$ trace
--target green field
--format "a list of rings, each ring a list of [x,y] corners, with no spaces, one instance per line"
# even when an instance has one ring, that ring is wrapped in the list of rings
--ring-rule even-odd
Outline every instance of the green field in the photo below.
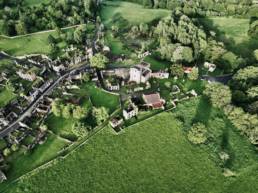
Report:
[[[48,36],[51,35],[56,36],[56,32],[55,31],[52,31],[48,32],[40,32],[19,37],[20,36],[12,38],[0,36],[0,51],[4,51],[11,55],[18,56],[33,54],[50,54],[51,48],[48,42]],[[65,43],[63,42],[59,43],[59,48],[63,48]],[[67,30],[73,30],[71,29],[64,29]]]
[[[76,120],[70,119],[66,119],[61,117],[57,117],[52,114],[50,114],[46,120],[46,125],[47,123],[48,128],[56,134],[64,138],[66,138],[72,140],[76,139],[76,136],[73,135],[71,131],[71,129],[76,122]]]
[[[63,160],[52,166],[42,170],[30,177],[26,178],[11,186],[6,193],[16,193],[20,192],[33,193],[43,193],[94,192],[98,193],[103,192],[128,192],[155,193],[159,192],[202,193],[253,193],[258,189],[257,182],[258,178],[257,171],[257,156],[252,147],[247,141],[239,135],[231,125],[225,125],[227,122],[219,112],[219,111],[210,107],[206,100],[202,99],[197,99],[180,105],[174,113],[163,113],[130,127],[126,128],[124,132],[119,135],[114,135],[110,128],[106,128],[97,135],[89,140],[87,144],[78,149]],[[214,138],[219,141],[213,140],[209,141],[210,145],[194,146],[186,139],[185,126],[194,119],[200,119],[206,122],[209,132],[214,135],[219,135]],[[216,153],[220,140],[219,134],[225,130],[229,130],[228,139],[230,150],[233,154],[230,169],[237,173],[237,177],[231,178],[227,178],[222,175],[222,169]],[[183,115],[184,122],[179,121],[178,116]],[[245,176],[252,176],[250,180],[246,180]],[[207,113],[201,113],[205,108]]]
[[[218,17],[211,17],[209,18],[204,18],[200,19],[202,23],[204,23],[206,27],[207,27],[216,32],[218,37],[220,41],[224,42],[229,49],[233,52],[241,56],[248,57],[252,56],[253,50],[258,48],[258,40],[256,39],[252,39],[248,36],[249,24],[249,19],[236,18]]]
[[[142,23],[148,23],[156,19],[159,19],[167,16],[171,13],[170,12],[169,10],[159,9],[148,9],[138,4],[128,2],[118,1],[105,1],[104,5],[102,7],[101,13],[101,17],[104,21],[104,24],[110,27],[112,25],[113,21],[112,21],[114,16],[119,15],[130,23],[130,24],[135,25]]]
[[[9,158],[8,156],[8,163],[10,163],[10,168],[6,174],[7,174],[7,176],[8,180],[2,184],[1,184],[0,188],[0,192],[2,192],[1,190],[13,180],[22,175],[32,170],[56,157],[58,152],[62,150],[63,148],[69,144],[69,142],[52,134],[49,134],[48,137],[47,141],[43,144],[38,146],[34,149],[33,150],[28,152],[22,146],[18,152],[14,152]]]
[[[18,56],[22,55],[31,54],[38,54],[36,53],[48,54],[50,51],[50,47],[47,39],[50,34],[54,34],[54,32],[47,32],[45,33],[29,35],[24,37],[20,37],[14,38],[13,39],[9,38],[0,37],[0,50],[2,50],[12,55]]]
[[[4,107],[6,105],[12,100],[16,97],[16,96],[13,91],[13,90],[7,87],[0,87],[0,108]]]

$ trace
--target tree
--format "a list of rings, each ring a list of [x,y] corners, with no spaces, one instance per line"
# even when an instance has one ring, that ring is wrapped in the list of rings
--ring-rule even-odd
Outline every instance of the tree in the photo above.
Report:
[[[3,151],[3,155],[6,157],[11,154],[11,150],[9,148],[5,148]]]
[[[89,130],[91,130],[91,127],[84,124],[85,123],[77,122],[79,123],[75,123],[72,128],[72,132],[78,137],[80,138],[85,136],[87,135]]]
[[[60,100],[57,100],[53,101],[51,108],[54,115],[58,117],[60,117],[62,114],[62,110],[60,104]]]
[[[179,78],[183,78],[184,74],[184,72],[182,64],[173,64],[170,69],[171,71],[171,75],[174,76],[178,77]]]
[[[23,21],[19,20],[17,24],[15,25],[15,29],[18,35],[22,35],[27,34],[27,29],[26,25]]]
[[[108,58],[102,54],[100,53],[97,54],[90,58],[90,63],[91,67],[100,69],[104,69],[105,68],[107,63],[108,63]]]
[[[252,98],[258,97],[258,86],[254,86],[254,87],[249,88],[247,91],[248,96]]]
[[[17,144],[12,144],[11,148],[13,152],[17,151],[19,148]]]
[[[92,113],[92,114],[96,121],[96,124],[99,125],[103,123],[108,117],[109,116],[108,113],[107,109],[105,107],[95,108],[94,106]]]
[[[48,37],[48,41],[51,46],[55,45],[57,43],[56,40],[53,35],[50,34]]]
[[[212,104],[213,105],[218,108],[222,108],[230,104],[232,99],[231,92],[230,88],[227,86],[223,85],[219,83],[209,83],[211,84],[207,84],[205,89],[204,91],[204,95],[206,95],[210,100]]]
[[[113,37],[114,36],[119,32],[119,27],[116,25],[112,25],[111,29],[113,33]]]
[[[65,106],[64,107],[62,110],[62,116],[66,119],[68,119],[72,117],[72,105],[70,104],[68,104]]]
[[[194,123],[187,135],[189,141],[195,144],[201,144],[206,142],[207,140],[207,130],[204,124],[200,123]]]
[[[89,82],[90,80],[90,75],[88,73],[84,73],[82,77],[82,81],[85,82]]]
[[[73,107],[73,111],[72,109],[73,114],[73,118],[77,119],[81,119],[87,116],[89,111],[87,108],[78,106]]]
[[[73,37],[74,35],[74,40],[77,44],[81,44],[82,43],[84,38],[85,38],[85,31],[86,31],[84,26],[79,26],[81,27],[77,27],[74,32]]]
[[[197,80],[199,77],[199,71],[197,67],[194,67],[190,73],[188,74],[188,78],[191,80]]]
[[[184,61],[190,63],[193,61],[193,52],[192,48],[184,46],[180,46],[176,48],[176,49],[173,53],[173,58],[172,56],[171,61],[178,62],[182,62]]]
[[[258,60],[258,50],[257,48],[254,52],[254,56],[257,62]]]

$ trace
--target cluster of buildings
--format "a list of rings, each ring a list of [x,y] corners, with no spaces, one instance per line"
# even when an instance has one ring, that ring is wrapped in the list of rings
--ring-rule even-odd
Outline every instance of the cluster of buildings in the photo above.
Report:
[[[150,67],[150,64],[145,62],[141,62],[141,63],[134,66],[130,68],[116,68],[109,70],[105,70],[101,71],[102,75],[106,81],[107,80],[111,79],[108,77],[115,77],[113,82],[111,81],[107,81],[106,88],[111,91],[118,91],[121,87],[119,86],[123,86],[126,84],[137,84],[135,85],[143,84],[147,84],[150,79],[152,78],[161,79],[165,79],[169,78],[169,73],[165,71],[161,71],[153,72]],[[119,82],[117,81],[120,80]]]

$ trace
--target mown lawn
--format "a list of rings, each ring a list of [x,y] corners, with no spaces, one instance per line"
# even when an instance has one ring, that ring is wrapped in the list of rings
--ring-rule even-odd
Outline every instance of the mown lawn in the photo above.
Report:
[[[89,142],[58,163],[12,185],[6,193],[16,193],[20,192],[33,193],[44,193],[53,192],[57,193],[80,192],[94,192],[98,193],[105,192],[111,192],[122,193],[126,192],[153,193],[161,192],[200,193],[224,193],[228,192],[241,193],[255,193],[258,187],[257,182],[258,178],[257,171],[257,156],[252,147],[247,141],[239,135],[231,125],[225,125],[227,122],[221,113],[217,110],[212,108],[205,99],[197,99],[182,104],[172,113],[163,113],[130,127],[126,128],[124,132],[119,135],[114,135],[110,128],[106,128],[88,141]],[[222,175],[222,169],[213,149],[220,140],[219,134],[225,129],[230,130],[229,144],[234,148],[230,151],[235,152],[234,165],[231,169],[237,172],[237,177],[233,178],[227,178]],[[206,123],[210,133],[217,135],[218,142],[209,141],[209,145],[203,145],[199,146],[193,145],[187,140],[185,126],[186,122],[190,122],[199,118]],[[179,119],[179,114],[184,117]]]
[[[144,58],[144,62],[145,61],[151,64],[151,69],[154,71],[164,70],[169,68],[170,67],[170,63],[166,61],[162,61],[158,60],[151,56],[147,56],[149,57]]]
[[[148,23],[154,20],[162,18],[167,16],[171,13],[170,12],[169,10],[159,9],[151,9],[145,8],[142,6],[138,4],[128,2],[120,1],[105,1],[101,11],[101,17],[104,21],[104,24],[110,27],[113,25],[113,20],[114,16],[118,16],[119,15],[126,20],[132,25],[137,25],[141,23]]]
[[[100,107],[106,107],[109,111],[109,113],[111,113],[117,109],[118,106],[119,108],[119,96],[108,93],[101,89],[97,87],[93,84],[85,83],[87,84],[83,84],[80,86],[80,90],[75,90],[74,93],[78,96],[82,97],[89,96],[90,98],[90,100],[93,106]]]

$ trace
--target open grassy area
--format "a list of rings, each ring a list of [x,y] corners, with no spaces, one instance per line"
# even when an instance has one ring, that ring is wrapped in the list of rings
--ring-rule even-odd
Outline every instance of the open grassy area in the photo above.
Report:
[[[0,108],[4,107],[6,105],[12,100],[16,97],[16,96],[11,88],[6,87],[8,86],[2,87],[0,85]]]
[[[86,145],[63,161],[52,167],[41,172],[34,176],[20,183],[20,190],[26,190],[27,193],[34,192],[40,193],[57,192],[138,192],[168,192],[172,191],[197,192],[204,192],[211,187],[217,192],[220,189],[218,184],[223,183],[223,177],[220,171],[208,157],[208,154],[204,151],[191,145],[186,139],[180,127],[180,123],[172,117],[171,113],[165,113],[143,123],[139,124],[133,128],[127,128],[125,133],[121,135],[114,135],[108,132],[108,128],[93,139]],[[57,171],[59,175],[58,179],[54,175]],[[15,193],[17,191],[13,189],[9,192]]]
[[[225,125],[227,122],[220,112],[209,105],[205,99],[195,99],[182,104],[172,113],[163,113],[130,127],[126,128],[124,132],[119,135],[114,135],[110,128],[106,128],[97,135],[89,140],[87,144],[78,149],[63,160],[52,166],[42,170],[36,174],[12,185],[6,193],[13,193],[24,192],[28,193],[69,192],[128,192],[155,193],[159,192],[204,193],[223,193],[227,192],[242,193],[254,193],[257,188],[257,182],[258,178],[257,171],[257,157],[251,145],[243,137],[239,135],[231,125]],[[225,130],[229,130],[228,144],[232,147],[231,152],[234,152],[233,162],[230,168],[238,173],[236,178],[227,178],[222,175],[222,170],[217,156],[215,156],[216,149],[212,149],[220,142],[220,133]],[[216,134],[215,141],[211,140],[208,145],[203,145],[199,146],[193,145],[187,140],[186,135],[185,124],[197,119],[204,121],[209,129],[210,134]],[[184,117],[183,123],[178,117],[180,114]],[[208,113],[202,113],[205,108]]]
[[[76,120],[72,119],[67,119],[60,117],[56,117],[55,115],[51,114],[50,114],[46,120],[46,125],[47,123],[48,128],[56,134],[64,138],[70,139],[71,140],[75,140],[76,138],[76,136],[72,134],[71,129],[76,122]]]
[[[21,55],[30,54],[34,54],[38,53],[47,54],[50,52],[50,47],[47,39],[50,34],[54,34],[54,32],[45,32],[47,33],[28,35],[30,36],[23,37],[13,38],[15,39],[0,37],[0,50],[2,50],[10,54],[18,56]]]
[[[143,60],[151,64],[151,69],[155,71],[164,70],[169,68],[170,67],[170,63],[166,61],[160,61],[151,56],[149,56],[147,57]]]
[[[170,14],[170,10],[158,9],[148,9],[138,4],[128,2],[120,1],[105,1],[104,5],[102,7],[101,13],[101,17],[104,21],[104,24],[108,26],[108,27],[112,26],[112,21],[114,16],[118,16],[119,15],[126,20],[132,25],[136,25],[142,23],[148,23],[154,20],[162,18],[167,16]]]
[[[208,28],[215,31],[220,41],[223,41],[230,50],[238,55],[246,57],[248,57],[252,56],[253,52],[253,50],[258,48],[258,39],[253,39],[248,36],[249,24],[249,19],[238,18],[218,17],[211,17],[207,18],[201,18],[200,21]]]
[[[48,137],[47,141],[43,144],[38,146],[34,149],[32,151],[26,152],[25,148],[21,147],[19,151],[14,153],[9,157],[8,156],[8,161],[10,164],[10,168],[6,174],[8,179],[7,181],[0,185],[0,192],[2,192],[1,190],[13,180],[18,177],[30,171],[52,159],[56,156],[58,152],[62,150],[62,148],[63,148],[69,144],[69,142],[52,134],[49,134]]]
[[[49,31],[51,32],[44,31],[46,32],[42,32],[31,34],[29,34],[24,36],[11,38],[5,37],[0,36],[0,50],[12,55],[19,56],[33,54],[50,54],[51,48],[48,42],[48,37],[49,35],[53,35],[54,37],[57,35],[55,31]],[[66,45],[63,41],[57,45],[61,48],[62,48]],[[63,29],[66,30],[72,30],[75,28],[70,28],[68,29]]]
[[[117,108],[119,105],[119,96],[108,93],[101,89],[97,87],[93,84],[89,84],[87,83],[80,86],[80,90],[75,90],[74,93],[78,96],[82,97],[89,96],[92,104],[97,107],[101,107],[103,106],[107,108],[108,109],[110,113],[117,109]]]

